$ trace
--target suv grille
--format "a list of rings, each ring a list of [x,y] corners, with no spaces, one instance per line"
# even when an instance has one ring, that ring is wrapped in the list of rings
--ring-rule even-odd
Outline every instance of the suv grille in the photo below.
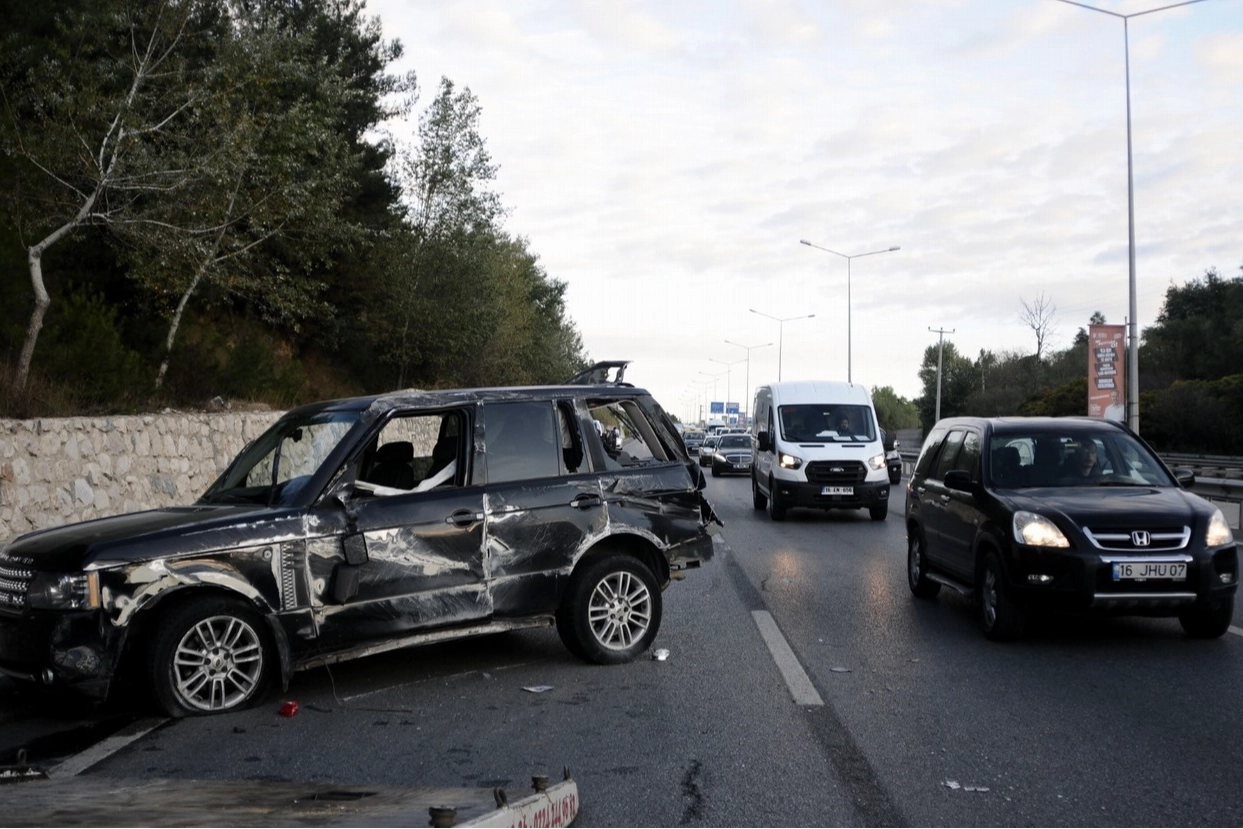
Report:
[[[33,560],[25,557],[12,556],[6,552],[0,552],[0,611],[18,612],[24,610],[27,604],[28,588],[34,577]]]
[[[1125,528],[1084,528],[1084,534],[1095,547],[1105,551],[1135,553],[1159,553],[1185,549],[1188,545],[1191,537],[1191,527],[1172,527]]]
[[[813,461],[808,464],[806,470],[806,478],[810,483],[829,485],[851,485],[864,483],[866,476],[866,470],[863,463],[858,461]]]

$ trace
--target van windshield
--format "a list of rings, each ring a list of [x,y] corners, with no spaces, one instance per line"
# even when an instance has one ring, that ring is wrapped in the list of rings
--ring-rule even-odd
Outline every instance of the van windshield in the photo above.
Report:
[[[799,443],[856,442],[876,440],[875,424],[870,407],[863,405],[800,404],[780,406],[778,410],[782,440]]]

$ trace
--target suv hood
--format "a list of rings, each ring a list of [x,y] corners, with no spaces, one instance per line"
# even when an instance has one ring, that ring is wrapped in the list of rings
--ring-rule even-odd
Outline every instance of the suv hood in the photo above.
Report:
[[[103,518],[36,531],[19,537],[7,547],[7,554],[32,559],[37,569],[47,571],[72,571],[93,565],[103,567],[113,563],[144,560],[211,551],[224,548],[263,543],[265,538],[280,539],[300,525],[299,511],[286,508],[274,509],[251,505],[194,505],[160,509]],[[270,524],[271,532],[259,530],[265,524]]]
[[[1007,499],[1014,508],[1045,514],[1056,512],[1068,518],[1078,526],[1102,526],[1131,527],[1138,523],[1147,526],[1196,526],[1196,517],[1211,513],[1208,503],[1192,493],[1171,487],[1134,486],[1128,487],[1090,486],[1024,489],[1006,492]]]

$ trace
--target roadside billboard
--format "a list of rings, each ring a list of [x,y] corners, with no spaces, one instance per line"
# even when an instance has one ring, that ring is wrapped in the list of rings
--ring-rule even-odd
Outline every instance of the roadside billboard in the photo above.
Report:
[[[1088,415],[1117,421],[1126,421],[1125,356],[1125,326],[1091,324],[1089,328],[1088,359]]]

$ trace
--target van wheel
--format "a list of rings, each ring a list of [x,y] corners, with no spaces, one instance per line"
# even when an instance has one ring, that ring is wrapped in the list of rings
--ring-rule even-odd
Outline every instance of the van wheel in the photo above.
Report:
[[[767,507],[768,499],[760,490],[758,486],[758,482],[753,472],[751,478],[753,502],[753,508],[756,510],[763,510]]]
[[[885,502],[869,507],[869,514],[872,521],[882,521],[886,519],[888,511],[888,503],[886,500]]]
[[[986,637],[995,641],[1013,640],[1021,635],[1024,623],[1022,610],[1009,592],[996,553],[990,551],[982,558],[977,575],[977,592],[981,627]]]
[[[1230,597],[1210,604],[1206,607],[1195,607],[1180,614],[1178,618],[1186,634],[1193,638],[1217,638],[1222,636],[1229,628],[1232,621],[1234,608],[1234,597]]]
[[[785,505],[780,504],[778,500],[778,492],[775,486],[772,478],[769,479],[769,495],[767,501],[768,514],[771,520],[779,522],[786,520],[786,509]]]
[[[922,538],[917,529],[911,529],[908,544],[908,583],[913,594],[920,598],[933,598],[937,596],[942,585],[929,579],[927,573],[927,563]]]
[[[556,618],[558,634],[570,652],[586,661],[602,664],[618,664],[631,661],[647,650],[659,630],[662,614],[662,593],[650,569],[633,556],[617,554],[597,559],[574,574]]]
[[[172,717],[221,713],[240,710],[262,699],[276,672],[270,637],[260,616],[243,603],[232,599],[212,598],[180,605],[161,620],[149,654],[149,668],[153,691],[161,707]]]

